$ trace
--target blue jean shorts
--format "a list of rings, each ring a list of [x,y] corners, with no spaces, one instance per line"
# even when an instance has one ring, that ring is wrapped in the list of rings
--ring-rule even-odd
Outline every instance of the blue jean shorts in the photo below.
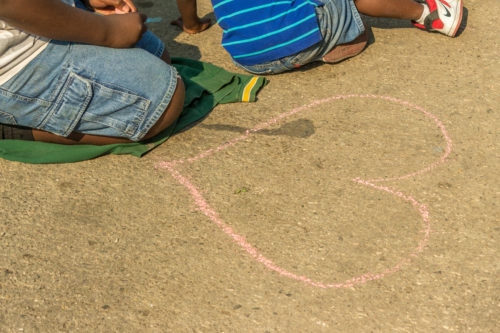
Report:
[[[74,132],[102,136],[121,137],[136,141],[141,140],[162,115],[169,104],[177,86],[177,73],[174,67],[167,64],[158,57],[164,52],[164,44],[148,30],[134,48],[126,49],[117,49],[69,42],[51,41],[45,49],[20,72],[0,87],[0,123],[26,126],[50,132],[62,136],[67,136]],[[69,4],[74,0],[63,0]]]
[[[245,70],[258,75],[269,74],[275,74],[290,70],[315,61],[323,61],[323,57],[332,49],[337,45],[348,43],[355,39],[364,32],[365,28],[353,0],[318,0],[324,4],[316,8],[317,19],[322,36],[322,41],[308,48],[293,55],[261,64],[253,65],[242,65],[233,59],[233,62],[239,67]]]

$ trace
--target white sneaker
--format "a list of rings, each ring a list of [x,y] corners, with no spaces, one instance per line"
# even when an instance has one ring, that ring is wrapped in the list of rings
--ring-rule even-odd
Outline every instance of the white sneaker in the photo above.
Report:
[[[451,37],[455,36],[462,20],[463,8],[463,0],[414,0],[417,2],[423,4],[423,6],[427,6],[429,14],[417,21],[412,21],[413,24],[419,28],[429,31],[436,31]]]

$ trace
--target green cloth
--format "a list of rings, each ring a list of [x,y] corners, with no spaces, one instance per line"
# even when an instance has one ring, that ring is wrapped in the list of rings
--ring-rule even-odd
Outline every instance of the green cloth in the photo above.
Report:
[[[129,154],[139,157],[156,147],[165,141],[173,134],[180,131],[189,125],[203,118],[218,104],[245,101],[251,102],[255,101],[257,92],[268,82],[263,78],[254,76],[232,73],[211,64],[183,58],[173,58],[172,63],[176,68],[183,80],[186,87],[186,94],[183,111],[175,123],[158,135],[146,141],[134,143],[114,144],[101,146],[91,145],[65,145],[32,141],[14,140],[0,140],[0,157],[9,160],[35,164],[52,163],[65,163],[86,160],[107,154]]]

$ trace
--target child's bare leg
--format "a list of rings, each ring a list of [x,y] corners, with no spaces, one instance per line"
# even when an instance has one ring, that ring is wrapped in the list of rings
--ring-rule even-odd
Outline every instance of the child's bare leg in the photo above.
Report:
[[[420,18],[423,12],[424,8],[422,5],[412,0],[355,0],[355,4],[359,12],[368,16],[392,18],[416,20]],[[346,44],[338,45],[322,58],[324,62],[331,63],[335,63],[354,56],[360,53],[365,47],[367,43],[367,36],[366,31],[354,40]]]
[[[183,109],[184,102],[185,96],[185,86],[180,76],[177,80],[177,84],[176,89],[172,98],[167,108],[163,114],[155,124],[151,128],[148,132],[143,139],[144,140],[151,138],[155,136],[167,128],[175,122],[181,113]]]
[[[160,55],[160,59],[161,59],[166,63],[170,65],[171,63],[171,59],[170,55],[166,49],[165,49],[161,56]]]
[[[359,12],[365,15],[376,17],[416,20],[420,18],[423,12],[424,7],[420,4],[412,0],[355,0],[355,4]]]
[[[455,37],[460,27],[462,21],[463,7],[463,0],[437,0],[433,1],[415,0],[354,0],[357,8],[360,13],[371,16],[404,19],[410,19],[414,25],[421,29],[433,32],[438,32],[451,37]]]
[[[69,145],[82,144],[103,145],[119,143],[130,143],[133,141],[123,138],[109,137],[84,134],[75,132],[71,133],[68,137],[64,137],[48,132],[41,130],[36,129],[32,129],[32,133],[34,141]]]
[[[211,23],[210,19],[200,19],[197,14],[197,4],[196,0],[177,0],[177,4],[181,17],[171,22],[172,25],[176,25],[188,33],[193,34],[204,31],[210,27]]]

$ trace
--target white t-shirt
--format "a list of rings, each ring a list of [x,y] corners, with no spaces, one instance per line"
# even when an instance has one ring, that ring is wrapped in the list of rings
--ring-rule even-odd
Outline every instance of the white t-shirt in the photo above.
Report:
[[[21,70],[40,53],[41,53],[48,43],[48,39],[43,38],[31,35],[8,25],[5,21],[0,20],[0,85],[6,82]]]

